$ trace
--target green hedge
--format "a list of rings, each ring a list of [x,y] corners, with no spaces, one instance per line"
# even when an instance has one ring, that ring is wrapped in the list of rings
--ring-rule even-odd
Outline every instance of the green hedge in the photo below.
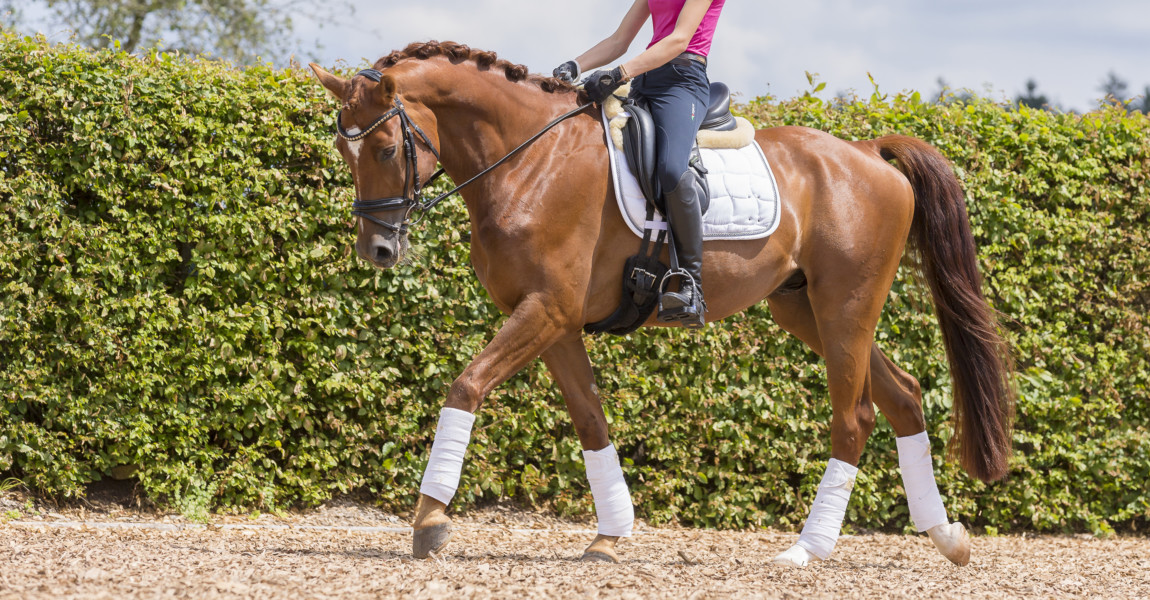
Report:
[[[502,322],[469,268],[467,214],[456,198],[413,231],[414,261],[389,272],[376,272],[354,257],[348,172],[331,145],[332,102],[304,71],[230,66],[163,55],[139,58],[6,35],[0,36],[0,474],[63,498],[81,496],[87,484],[130,466],[147,496],[198,516],[210,509],[269,510],[363,490],[395,510],[412,504],[446,388]],[[912,95],[830,104],[811,98],[754,100],[740,109],[762,125],[803,124],[855,139],[897,132],[925,138],[955,162],[966,187],[990,299],[1001,313],[1017,358],[1020,399],[1012,474],[997,484],[978,483],[939,458],[940,484],[955,517],[1000,529],[1107,531],[1146,526],[1150,512],[1150,410],[1147,406],[1147,229],[1150,129],[1146,117],[1112,110],[1078,116],[1006,108],[986,101],[931,105]],[[801,524],[828,456],[829,407],[821,362],[771,322],[765,305],[697,334],[659,330],[588,342],[609,416],[641,516],[723,527]],[[546,370],[538,363],[493,393],[480,414],[457,502],[459,508],[503,498],[580,515],[592,510],[576,437]],[[949,382],[939,333],[924,289],[908,277],[899,277],[877,336],[892,358],[922,381],[930,430],[939,456],[949,433]],[[907,527],[892,431],[882,420],[864,455],[848,521],[853,527]]]

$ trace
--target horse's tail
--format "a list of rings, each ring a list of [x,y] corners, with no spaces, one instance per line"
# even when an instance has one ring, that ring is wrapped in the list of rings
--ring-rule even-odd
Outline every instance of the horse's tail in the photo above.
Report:
[[[1015,393],[1010,381],[1011,363],[1007,346],[998,333],[995,316],[982,294],[976,247],[971,232],[962,188],[949,163],[935,148],[920,140],[904,136],[888,136],[873,141],[885,160],[895,159],[911,184],[915,198],[915,208],[910,237],[910,247],[917,251],[921,270],[930,287],[944,341],[952,378],[955,434],[950,450],[969,473],[983,481],[993,481],[1001,478],[1008,472]]]

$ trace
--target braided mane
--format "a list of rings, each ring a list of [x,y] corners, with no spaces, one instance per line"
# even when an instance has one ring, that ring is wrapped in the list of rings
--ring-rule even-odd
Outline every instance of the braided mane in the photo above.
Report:
[[[537,85],[546,93],[568,93],[578,91],[573,85],[555,78],[529,74],[528,67],[499,58],[494,51],[475,50],[466,45],[453,42],[428,41],[413,43],[401,50],[394,51],[378,60],[372,67],[379,71],[393,66],[402,60],[411,58],[423,60],[438,56],[448,57],[452,62],[473,61],[481,68],[502,68],[508,81],[517,82],[526,81]]]

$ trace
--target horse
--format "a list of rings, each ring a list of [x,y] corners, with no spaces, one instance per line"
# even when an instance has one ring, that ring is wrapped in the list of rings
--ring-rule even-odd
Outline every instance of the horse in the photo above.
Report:
[[[431,41],[392,52],[348,80],[310,64],[319,82],[340,104],[335,145],[354,178],[358,257],[381,270],[395,266],[409,249],[408,228],[415,213],[427,207],[420,194],[438,164],[455,181],[471,182],[461,193],[470,218],[472,265],[476,276],[507,320],[449,387],[431,460],[435,461],[449,408],[473,416],[491,390],[540,357],[557,383],[585,454],[613,446],[584,340],[584,326],[609,316],[621,300],[619,276],[639,242],[624,222],[611,187],[604,127],[597,111],[579,107],[586,98],[579,88],[459,43]],[[961,185],[946,158],[924,141],[899,135],[849,142],[817,130],[786,126],[756,130],[754,139],[772,165],[784,203],[779,228],[766,239],[705,242],[703,268],[709,323],[724,319],[766,299],[773,320],[824,359],[831,406],[831,464],[857,465],[880,409],[900,439],[926,434],[919,382],[885,355],[874,340],[880,313],[908,244],[931,291],[953,381],[954,430],[950,450],[969,474],[986,482],[1000,479],[1008,470],[1014,399],[1008,351],[981,290],[981,277]],[[437,498],[428,494],[428,478],[446,481],[429,463],[413,521],[413,553],[421,558],[443,549],[452,535],[446,507],[455,488]],[[960,523],[928,531],[941,552],[959,565],[969,560],[970,541]],[[617,560],[618,534],[604,533],[600,499],[595,495],[600,528],[583,558]],[[563,112],[569,117],[527,146],[519,146]],[[455,446],[455,486],[470,429]],[[925,446],[929,487],[938,495]],[[807,563],[780,555],[779,563],[802,567]],[[651,317],[643,327],[669,326]],[[841,514],[831,533],[837,540]]]

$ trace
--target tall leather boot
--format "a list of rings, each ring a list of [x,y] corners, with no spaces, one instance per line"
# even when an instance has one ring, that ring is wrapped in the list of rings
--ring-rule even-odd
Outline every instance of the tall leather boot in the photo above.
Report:
[[[679,321],[683,327],[694,329],[704,327],[706,306],[703,297],[701,283],[701,271],[703,250],[702,237],[702,192],[692,171],[688,170],[680,177],[677,187],[665,196],[665,202],[668,220],[674,239],[680,270],[672,273],[680,276],[680,287],[678,292],[665,292],[660,296],[658,318],[662,322]]]

